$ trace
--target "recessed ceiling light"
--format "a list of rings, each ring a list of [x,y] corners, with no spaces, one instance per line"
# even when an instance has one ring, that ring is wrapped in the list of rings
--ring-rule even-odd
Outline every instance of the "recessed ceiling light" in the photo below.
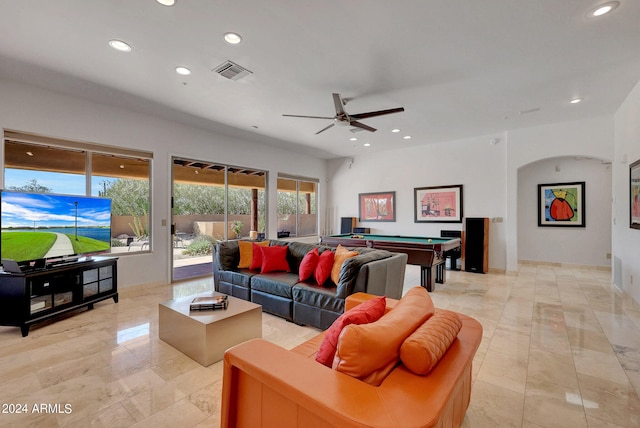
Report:
[[[132,49],[130,45],[124,42],[119,40],[114,39],[109,41],[109,45],[113,48],[119,51],[124,52],[130,52]]]
[[[357,138],[356,137],[352,137],[351,136],[350,141],[357,141]]]
[[[120,164],[119,167],[120,169],[124,169],[125,168],[124,164]]]
[[[162,5],[167,6],[173,6],[175,4],[175,0],[155,0]]]
[[[593,9],[591,9],[587,16],[592,17],[597,17],[602,16],[616,9],[620,5],[620,1],[611,1],[602,4],[598,6]]]
[[[242,38],[239,34],[231,32],[228,32],[224,34],[224,39],[227,43],[232,44],[237,44],[241,43],[242,39]]]
[[[34,156],[32,152],[31,151],[27,151],[26,154],[31,157]]]
[[[581,102],[583,100],[580,98],[575,98],[570,101],[571,104],[576,104]]]
[[[369,147],[372,145],[369,143],[364,143],[363,146],[365,147]]]
[[[392,129],[391,131],[392,133],[396,133],[400,132],[400,129],[399,129],[395,128],[397,129]]]
[[[190,69],[180,66],[175,68],[176,72],[177,73],[181,75],[190,75],[191,73]]]
[[[407,135],[402,138],[404,139],[411,139],[412,137],[408,135]]]

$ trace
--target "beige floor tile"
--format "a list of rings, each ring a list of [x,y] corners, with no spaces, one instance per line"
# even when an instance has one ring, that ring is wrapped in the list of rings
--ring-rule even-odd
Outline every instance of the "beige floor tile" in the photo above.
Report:
[[[474,384],[472,391],[471,402],[467,412],[463,426],[475,428],[492,428],[499,427],[504,428],[515,427],[521,427],[522,423],[523,401],[523,394],[516,393],[511,390],[477,380]]]
[[[517,275],[479,274],[448,270],[446,284],[439,284],[431,295],[436,306],[459,311],[477,318],[484,325],[483,340],[474,360],[472,399],[462,427],[501,427],[547,428],[551,427],[628,428],[640,426],[640,305],[611,285],[611,272],[558,266],[526,264],[521,266]],[[22,338],[18,328],[0,327],[0,401],[4,403],[27,403],[30,412],[21,414],[0,414],[0,426],[196,427],[219,427],[222,362],[203,367],[158,338],[158,303],[176,297],[184,297],[212,289],[211,279],[200,279],[172,285],[156,284],[120,288],[120,303],[102,302],[90,311],[83,311],[58,321],[34,326],[28,337]],[[263,338],[288,349],[318,334],[317,329],[297,325],[263,313]],[[71,405],[71,413],[33,413],[31,406],[40,405]],[[407,266],[404,292],[419,284],[419,266]]]
[[[610,422],[625,427],[636,427],[640,426],[640,400],[635,390],[629,382],[621,383],[582,374],[578,374],[578,377],[583,400],[591,405],[583,405],[587,415],[597,419]]]
[[[477,380],[513,391],[524,395],[527,376],[527,363],[528,355],[517,357],[519,356],[498,351],[493,351],[491,346],[486,354],[482,365],[477,375]]]
[[[524,421],[530,424],[534,424],[547,428],[587,428],[586,415],[579,399],[574,403],[570,397],[569,399],[553,395],[541,394],[537,391],[527,391],[524,402]]]

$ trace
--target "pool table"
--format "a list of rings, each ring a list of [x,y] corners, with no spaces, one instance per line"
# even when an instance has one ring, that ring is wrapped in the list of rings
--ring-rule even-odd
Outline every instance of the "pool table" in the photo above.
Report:
[[[408,255],[408,264],[421,266],[421,285],[429,291],[435,290],[435,282],[442,283],[446,281],[445,259],[447,254],[452,255],[458,254],[461,246],[461,238],[453,238],[417,237],[394,235],[358,234],[341,234],[337,235],[329,235],[321,237],[321,244],[336,247],[340,245],[347,247],[367,247],[387,250],[393,252],[404,253]],[[452,266],[456,266],[457,261],[454,255],[451,261]]]

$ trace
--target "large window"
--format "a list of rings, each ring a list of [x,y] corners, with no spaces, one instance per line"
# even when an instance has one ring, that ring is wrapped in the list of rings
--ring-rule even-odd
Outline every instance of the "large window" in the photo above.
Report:
[[[89,143],[70,141],[13,131],[4,131],[4,188],[8,190],[73,195],[88,195],[112,198],[111,246],[113,252],[125,252],[130,253],[150,250],[151,234],[149,225],[150,213],[150,184],[151,153],[102,146]]]
[[[278,179],[278,191],[277,195],[278,211],[278,234],[281,237],[292,236],[302,236],[317,235],[318,231],[317,200],[317,192],[318,180],[303,178],[280,176]]]

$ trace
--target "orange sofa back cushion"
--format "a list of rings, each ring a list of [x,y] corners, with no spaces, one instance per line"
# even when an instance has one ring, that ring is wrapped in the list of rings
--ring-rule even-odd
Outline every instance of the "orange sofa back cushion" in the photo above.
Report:
[[[399,361],[399,349],[403,342],[419,326],[434,313],[434,305],[426,289],[419,287],[414,287],[399,301],[395,308],[373,323],[361,325],[347,325],[340,334],[332,368],[375,386],[379,385]]]

